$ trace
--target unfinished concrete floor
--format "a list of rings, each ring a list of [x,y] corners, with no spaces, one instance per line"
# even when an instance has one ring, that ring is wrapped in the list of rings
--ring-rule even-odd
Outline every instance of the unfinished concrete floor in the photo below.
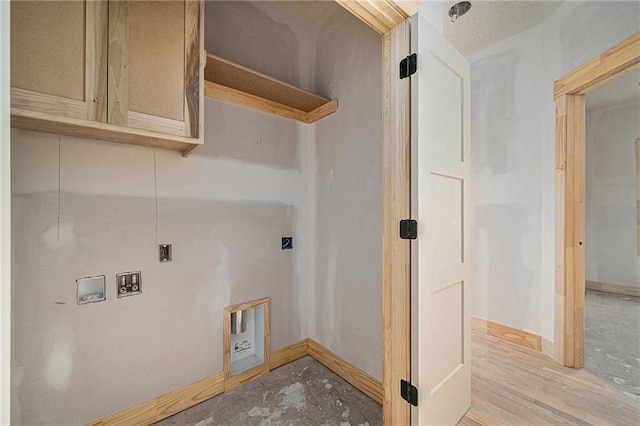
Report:
[[[378,404],[309,356],[300,359],[272,371],[268,374],[236,389],[208,400],[162,421],[157,425],[195,425],[199,426],[234,425],[277,425],[376,426],[382,424],[382,407]]]
[[[585,369],[621,389],[627,396],[635,401],[640,405],[640,298],[588,290],[586,294],[585,309]]]
[[[484,334],[472,333],[472,406],[458,424],[463,426],[496,425],[635,425],[640,424],[640,410],[633,401],[612,385],[583,369],[574,369],[562,367],[546,355]],[[305,357],[273,371],[269,374],[225,394],[213,398],[158,423],[164,425],[214,426],[219,425],[332,425],[349,426],[382,424],[382,407],[310,357]]]

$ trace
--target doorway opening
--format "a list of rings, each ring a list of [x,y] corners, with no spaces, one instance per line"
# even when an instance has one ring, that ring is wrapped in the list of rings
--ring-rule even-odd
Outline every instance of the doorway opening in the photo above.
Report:
[[[582,368],[584,365],[585,312],[585,190],[585,119],[586,113],[585,94],[631,71],[640,67],[640,31],[556,81],[554,85],[554,97],[556,101],[556,266],[555,293],[555,344],[554,351],[556,361],[567,367]]]
[[[638,182],[640,167],[638,159],[640,140],[640,70],[634,70],[588,93],[585,99],[586,110],[585,125],[585,272],[586,284],[585,307],[585,342],[584,368],[623,392],[632,399],[640,403],[640,335],[637,331],[640,326],[640,253],[638,249]]]

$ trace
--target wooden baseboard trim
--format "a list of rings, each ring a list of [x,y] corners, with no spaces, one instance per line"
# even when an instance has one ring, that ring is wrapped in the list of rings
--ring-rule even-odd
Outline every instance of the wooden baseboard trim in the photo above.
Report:
[[[312,339],[307,339],[308,354],[348,382],[380,404],[383,404],[383,386],[381,382],[341,358]]]
[[[307,339],[296,343],[282,348],[278,350],[271,353],[270,362],[270,370],[275,369],[305,356],[308,354],[307,345]]]
[[[266,374],[270,371],[269,366],[269,360],[257,366],[232,376],[226,378],[224,384],[224,392],[228,392],[242,385],[250,382]]]
[[[161,420],[212,397],[223,393],[225,386],[224,373],[220,373],[210,377],[199,381],[163,395],[92,423],[89,426],[124,425],[131,425],[150,424]]]
[[[472,330],[496,337],[508,342],[532,349],[539,352],[542,352],[541,336],[497,323],[482,318],[472,317]]]
[[[156,421],[163,419],[210,398],[223,393],[223,374],[218,374],[210,378],[195,383],[169,393],[156,399]]]
[[[243,376],[241,381],[234,376],[226,380],[224,372],[188,385],[166,394],[91,423],[89,426],[124,425],[148,425],[168,417],[193,406],[205,400],[221,394],[265,374],[269,371],[307,355],[307,339],[301,341],[285,347],[271,353],[269,367],[261,366],[249,376]]]
[[[610,293],[615,294],[629,296],[640,297],[640,287],[635,287],[618,284],[606,283],[602,282],[590,281],[586,281],[586,289],[591,290]]]
[[[484,334],[487,334],[487,320],[482,318],[476,317],[471,317],[471,329],[476,332]]]
[[[225,379],[225,373],[223,372],[173,391],[149,401],[140,404],[89,424],[89,426],[136,425],[148,425],[168,417],[215,396],[222,394],[265,374],[272,370],[305,356],[309,355],[380,404],[383,402],[383,388],[382,383],[358,368],[347,362],[318,343],[310,339],[306,339],[270,353],[269,363],[251,370],[241,376],[236,376]]]

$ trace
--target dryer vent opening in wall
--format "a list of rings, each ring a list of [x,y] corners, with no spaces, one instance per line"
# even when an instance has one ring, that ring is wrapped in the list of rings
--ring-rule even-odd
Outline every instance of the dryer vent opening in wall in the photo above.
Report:
[[[269,334],[269,299],[262,299],[253,302],[249,302],[226,308],[224,314],[225,327],[224,332],[225,376],[227,378],[238,375],[242,376],[242,372],[253,371],[260,366],[268,369]]]
[[[231,313],[231,334],[236,335],[242,334],[246,332],[247,328],[247,315],[248,311],[247,309]]]

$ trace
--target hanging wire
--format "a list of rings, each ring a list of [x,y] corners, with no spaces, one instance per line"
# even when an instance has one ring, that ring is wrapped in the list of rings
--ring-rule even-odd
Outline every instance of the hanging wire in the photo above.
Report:
[[[158,247],[158,201],[157,178],[157,166],[156,151],[154,147],[153,151],[154,169],[154,180],[155,202],[155,246]]]
[[[61,200],[61,139],[59,136],[58,141],[58,188],[57,211],[57,241],[59,244],[60,238],[60,222]]]

